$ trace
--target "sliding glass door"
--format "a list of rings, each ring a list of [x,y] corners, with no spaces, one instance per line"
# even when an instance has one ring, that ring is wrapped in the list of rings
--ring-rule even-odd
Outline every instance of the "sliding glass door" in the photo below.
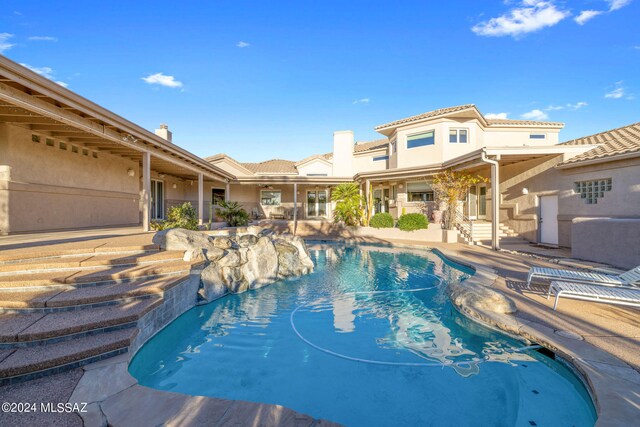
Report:
[[[164,219],[164,185],[163,181],[155,180],[151,180],[151,219]]]

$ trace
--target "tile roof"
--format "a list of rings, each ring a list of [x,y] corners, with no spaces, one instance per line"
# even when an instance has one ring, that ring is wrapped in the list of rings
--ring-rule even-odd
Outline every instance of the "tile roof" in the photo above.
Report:
[[[462,105],[444,108],[439,109],[427,112],[421,114],[398,120],[378,126],[374,129],[377,130],[382,129],[387,127],[399,125],[416,121],[428,118],[431,118],[451,113],[465,110],[473,108],[475,109],[475,104],[466,104]]]
[[[373,141],[356,143],[354,147],[354,153],[356,153],[385,148],[388,146],[389,142],[388,138],[384,138],[376,140]]]
[[[327,161],[332,159],[333,157],[333,153],[326,153],[324,154],[319,154],[310,156],[303,159],[297,162],[295,162],[295,166],[297,166],[309,161],[317,158],[327,160]]]
[[[295,166],[296,162],[287,160],[279,159],[273,159],[257,163],[241,163],[243,166],[255,174],[256,173],[269,173],[292,174],[297,174],[297,170]]]
[[[566,165],[577,165],[583,162],[614,160],[615,157],[634,153],[640,154],[640,122],[630,125],[588,136],[564,142],[559,145],[591,145],[600,144],[599,146],[569,159],[559,164],[559,166]]]
[[[530,120],[524,120],[502,119],[486,119],[487,123],[491,126],[534,126],[538,125],[551,126],[558,126],[563,127],[565,123],[559,122],[536,121]]]

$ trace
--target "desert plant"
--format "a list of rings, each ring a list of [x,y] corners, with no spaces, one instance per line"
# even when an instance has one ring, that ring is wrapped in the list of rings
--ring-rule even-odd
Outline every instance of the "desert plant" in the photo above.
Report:
[[[239,202],[231,201],[219,201],[219,208],[216,213],[219,216],[225,220],[229,226],[233,227],[244,226],[248,225],[249,221],[249,214],[247,213]]]
[[[398,229],[405,231],[411,231],[428,228],[428,221],[426,216],[422,214],[418,213],[409,213],[401,216],[398,220]]]
[[[394,220],[391,214],[387,213],[376,213],[371,219],[369,225],[375,228],[394,228]]]
[[[166,227],[166,222],[161,220],[154,220],[150,221],[150,226],[151,230],[156,231],[160,231],[165,229]]]
[[[456,224],[456,213],[458,201],[466,200],[465,199],[471,186],[487,181],[487,179],[478,175],[474,175],[462,172],[457,172],[449,169],[434,175],[432,186],[437,204],[444,204],[446,208],[443,220],[443,229],[448,230],[453,230]]]
[[[198,221],[197,212],[190,202],[184,202],[186,203],[169,208],[167,214],[167,218],[163,225],[163,229],[172,228],[182,228],[190,230],[198,230]]]
[[[334,222],[343,222],[349,226],[356,226],[361,224],[363,218],[362,197],[360,194],[359,185],[354,182],[340,183],[338,186],[334,188],[331,194],[331,200],[336,203],[333,214]]]
[[[365,199],[365,211],[363,219],[364,226],[369,226],[373,213],[374,206],[373,191],[373,185],[369,183],[368,195]]]

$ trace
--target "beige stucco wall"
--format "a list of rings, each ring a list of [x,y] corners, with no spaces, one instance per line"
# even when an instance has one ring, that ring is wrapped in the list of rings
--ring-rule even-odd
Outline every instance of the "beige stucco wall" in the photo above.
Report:
[[[605,263],[626,269],[636,268],[640,263],[640,218],[631,219],[607,218],[575,218],[572,222],[572,256],[576,258]]]
[[[54,146],[45,145],[46,136],[41,134],[41,143],[32,142],[32,133],[28,128],[0,123],[0,168],[3,172],[0,178],[0,209],[4,206],[3,217],[0,221],[0,234],[31,231],[86,227],[138,224],[139,220],[139,190],[137,177],[130,177],[127,172],[130,168],[138,171],[138,163],[100,151],[95,159],[90,151],[84,156],[81,146],[77,153],[72,152],[71,144],[67,144],[66,151],[60,148],[60,140],[54,138]]]
[[[327,162],[318,159],[297,167],[299,175],[302,176],[307,176],[311,174],[331,176],[332,174],[332,165],[328,162]]]
[[[389,168],[389,160],[385,160],[373,161],[373,158],[387,155],[387,150],[378,150],[371,152],[366,152],[366,154],[354,154],[353,165],[354,163],[354,173],[368,172],[375,171],[379,171],[384,170]]]
[[[640,218],[640,160],[627,160],[569,169],[558,169],[554,166],[563,160],[563,155],[543,158],[501,167],[501,206],[500,219],[528,240],[538,242],[539,196],[558,195],[558,229],[560,246],[571,246],[572,236],[572,221],[576,218],[602,217],[619,218]],[[604,197],[598,200],[598,204],[587,204],[574,190],[574,182],[612,178],[612,190],[604,193]],[[529,194],[522,194],[522,189],[527,187]]]

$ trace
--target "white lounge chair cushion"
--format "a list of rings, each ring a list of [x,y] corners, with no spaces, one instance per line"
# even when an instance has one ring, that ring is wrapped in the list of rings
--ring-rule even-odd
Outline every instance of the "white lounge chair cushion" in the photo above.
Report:
[[[557,269],[541,267],[532,267],[529,273],[529,277],[535,276],[552,278],[574,280],[578,281],[597,282],[611,284],[618,284],[620,285],[628,283],[624,281],[618,276],[611,275],[600,273]]]
[[[571,295],[588,297],[613,301],[623,301],[636,303],[640,303],[640,288],[602,286],[581,283],[565,282],[553,281],[550,289],[556,296],[559,292],[563,292],[561,296],[566,296],[570,297]]]

